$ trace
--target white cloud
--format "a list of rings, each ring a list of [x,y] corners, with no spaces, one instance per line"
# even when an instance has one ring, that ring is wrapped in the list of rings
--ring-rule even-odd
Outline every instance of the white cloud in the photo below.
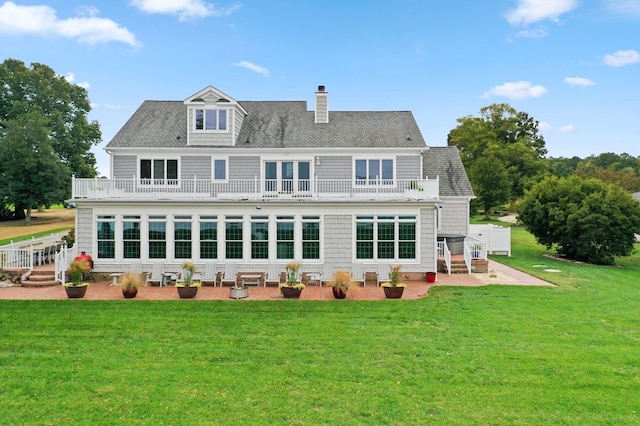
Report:
[[[538,130],[541,131],[547,131],[552,129],[552,127],[549,123],[543,122],[538,122]]]
[[[518,6],[514,9],[509,11],[505,16],[508,22],[513,26],[526,25],[550,19],[558,22],[559,16],[574,9],[578,5],[578,0],[518,0]]]
[[[581,86],[585,87],[590,86],[594,86],[595,82],[587,78],[579,77],[567,77],[563,79],[567,84]]]
[[[548,90],[544,87],[539,85],[534,85],[527,81],[519,81],[517,82],[508,82],[492,88],[488,91],[484,93],[484,97],[499,96],[506,97],[512,99],[516,99],[537,98],[545,94]]]
[[[619,67],[628,65],[640,62],[640,53],[635,50],[621,50],[612,54],[608,54],[604,56],[603,60],[606,65],[614,67]]]
[[[575,127],[572,125],[565,125],[560,128],[560,131],[564,133],[569,133],[575,131]]]
[[[105,108],[110,109],[120,109],[121,107],[121,105],[120,105],[105,103],[104,106]]]
[[[180,21],[186,21],[191,19],[202,18],[210,16],[228,16],[236,10],[240,8],[240,5],[233,5],[227,8],[216,8],[213,4],[200,0],[132,0],[131,3],[134,6],[147,13],[154,14],[162,14],[177,15]]]
[[[268,69],[259,65],[257,65],[247,61],[242,61],[232,64],[235,66],[246,68],[259,74],[263,75],[267,77],[270,76]]]
[[[109,19],[92,16],[82,16],[66,19],[58,19],[55,10],[48,6],[22,6],[7,0],[0,8],[0,33],[13,34],[29,34],[43,37],[56,36],[61,36],[75,39],[80,43],[97,44],[95,43],[115,41],[121,42],[135,46],[137,42],[133,33]],[[97,13],[97,9],[92,8],[90,13]],[[82,13],[87,14],[86,10]]]
[[[83,82],[75,83],[75,73],[69,72],[64,77],[66,81],[72,84],[76,84],[76,85],[84,88],[87,89],[91,86],[88,82]]]

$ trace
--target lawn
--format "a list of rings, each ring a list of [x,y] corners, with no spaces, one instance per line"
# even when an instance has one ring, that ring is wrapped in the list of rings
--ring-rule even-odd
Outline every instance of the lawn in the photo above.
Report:
[[[71,301],[0,301],[0,404],[4,424],[158,424],[292,424],[296,425],[415,424],[611,424],[640,424],[640,255],[622,260],[617,268],[566,263],[542,257],[544,252],[523,229],[513,229],[513,258],[500,260],[559,284],[558,288],[491,286],[480,288],[440,287],[424,299],[368,302],[260,301]]]

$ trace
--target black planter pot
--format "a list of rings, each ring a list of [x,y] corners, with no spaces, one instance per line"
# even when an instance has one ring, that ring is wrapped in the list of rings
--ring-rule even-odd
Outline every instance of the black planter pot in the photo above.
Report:
[[[290,287],[281,287],[281,291],[283,295],[284,298],[299,298],[301,294],[302,290],[303,289],[298,289]]]
[[[183,287],[176,287],[180,298],[184,299],[187,298],[193,298],[197,295],[198,287],[185,286]]]
[[[332,287],[332,291],[334,298],[339,299],[344,299],[346,296],[346,290],[342,288],[338,287]]]
[[[88,287],[88,286],[84,285],[82,286],[65,286],[65,290],[67,294],[68,298],[83,298],[85,294]]]
[[[401,298],[405,287],[383,287],[386,298],[391,299],[397,299]]]

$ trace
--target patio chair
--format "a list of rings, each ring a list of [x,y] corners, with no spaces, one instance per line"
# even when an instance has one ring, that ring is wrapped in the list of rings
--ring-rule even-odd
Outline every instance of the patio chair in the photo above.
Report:
[[[282,281],[282,276],[279,271],[281,268],[281,266],[275,263],[269,264],[266,278],[264,280],[264,287],[267,287],[267,285],[273,285],[278,286]]]
[[[164,264],[160,263],[154,263],[151,272],[147,272],[147,276],[145,284],[145,288],[147,285],[157,283],[160,287],[165,285],[164,278],[165,280],[164,271]]]
[[[206,263],[205,267],[204,272],[201,276],[201,284],[204,285],[207,283],[212,283],[214,287],[215,287],[217,283],[216,264],[214,263]]]
[[[225,286],[225,284],[232,285],[230,286],[235,286],[237,281],[237,271],[236,273],[237,265],[234,263],[226,263],[224,266],[224,274],[221,280],[221,287]]]

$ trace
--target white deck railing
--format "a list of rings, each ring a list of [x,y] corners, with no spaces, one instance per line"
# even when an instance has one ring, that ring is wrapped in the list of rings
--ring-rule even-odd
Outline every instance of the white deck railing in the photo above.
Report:
[[[438,241],[437,243],[438,255],[439,258],[443,258],[445,263],[446,268],[449,275],[451,274],[451,252],[447,245],[446,240],[444,241]]]
[[[464,241],[464,259],[469,273],[473,272],[472,271],[472,259],[487,259],[487,250],[485,242],[472,237],[466,237]]]
[[[378,179],[368,180],[334,180],[330,179],[282,180],[247,179],[219,181],[198,179],[168,180],[135,179],[91,179],[75,178],[73,182],[72,195],[73,199],[159,199],[230,200],[281,199],[309,199],[332,200],[340,199],[403,200],[430,200],[439,198],[439,179],[417,180],[382,180]]]

